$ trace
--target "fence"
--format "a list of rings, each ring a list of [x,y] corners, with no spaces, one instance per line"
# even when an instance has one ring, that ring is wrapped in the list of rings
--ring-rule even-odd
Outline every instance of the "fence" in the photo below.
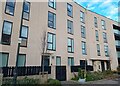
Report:
[[[17,74],[18,76],[22,76],[35,75],[39,75],[39,72],[42,72],[42,67],[38,66],[28,66],[24,67],[18,67],[17,70]],[[3,67],[2,69],[3,77],[13,77],[14,73],[15,67]],[[48,72],[48,74],[51,74],[51,67],[49,66],[45,66],[44,69],[45,72]]]
[[[80,65],[76,66],[71,66],[71,72],[78,72],[78,70],[79,68],[84,69],[85,69],[85,66],[81,66]],[[93,71],[93,66],[87,65],[86,68],[87,71]]]

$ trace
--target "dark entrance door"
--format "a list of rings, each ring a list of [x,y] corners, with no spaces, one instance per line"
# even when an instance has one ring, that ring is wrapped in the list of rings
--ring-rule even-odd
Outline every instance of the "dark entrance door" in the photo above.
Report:
[[[107,70],[112,68],[110,66],[110,61],[106,61]]]
[[[66,81],[66,66],[56,66],[56,79],[60,80],[61,81]]]
[[[101,66],[103,72],[105,70],[105,66],[104,61],[101,61]]]

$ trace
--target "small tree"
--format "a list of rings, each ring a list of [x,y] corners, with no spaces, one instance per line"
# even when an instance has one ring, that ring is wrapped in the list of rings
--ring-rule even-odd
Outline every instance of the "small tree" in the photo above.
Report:
[[[47,50],[46,48],[47,46],[47,40],[46,31],[43,31],[43,35],[41,40],[42,46],[41,44],[42,49],[41,47],[42,51],[42,60],[41,64],[42,68],[42,76],[44,76],[44,57]]]

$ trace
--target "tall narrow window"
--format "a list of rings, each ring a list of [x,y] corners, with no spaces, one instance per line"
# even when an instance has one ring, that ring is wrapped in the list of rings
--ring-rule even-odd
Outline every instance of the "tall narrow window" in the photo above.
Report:
[[[0,67],[7,67],[8,66],[8,62],[9,54],[7,53],[0,53]]]
[[[7,0],[6,3],[5,12],[6,14],[10,14],[10,15],[14,16],[15,4],[15,0]]]
[[[11,41],[11,37],[12,29],[12,24],[14,23],[7,21],[4,20],[2,34],[1,43],[4,44],[10,45]]]
[[[102,29],[105,30],[106,30],[106,24],[104,20],[101,20],[102,25]]]
[[[99,41],[99,37],[98,30],[95,30],[96,40],[97,41]]]
[[[56,14],[52,13],[53,12],[48,12],[48,27],[55,29],[56,27]]]
[[[29,20],[30,12],[30,2],[25,1],[23,7],[23,19],[28,20]]]
[[[85,21],[85,16],[84,12],[80,11],[80,21],[84,23]]]
[[[74,57],[68,57],[68,66],[74,66]]]
[[[87,54],[86,49],[86,42],[83,42],[82,40],[82,54],[85,55]]]
[[[103,37],[104,43],[107,43],[107,35],[104,31],[103,33]]]
[[[20,45],[24,47],[27,47],[28,33],[28,26],[26,26],[22,25],[20,36],[20,37],[22,40]]]
[[[97,18],[95,16],[94,19],[94,25],[97,29],[98,25],[97,22]]]
[[[56,0],[49,0],[48,5],[53,8],[56,9]]]
[[[61,66],[61,57],[60,56],[56,56],[56,66]]]
[[[69,53],[73,53],[74,51],[74,40],[72,38],[68,38],[68,51]]]
[[[81,25],[81,36],[82,38],[86,38],[86,32],[85,27]]]
[[[56,35],[52,33],[48,33],[47,44],[47,48],[48,50],[52,50],[55,51],[56,49]]]
[[[19,54],[18,59],[18,67],[21,67],[25,66],[26,60],[26,55],[24,54]]]
[[[67,15],[71,17],[73,17],[73,9],[72,5],[67,3]]]
[[[73,22],[69,20],[67,20],[67,23],[68,33],[73,34]]]
[[[97,55],[100,56],[101,55],[100,52],[100,46],[101,45],[97,44]]]
[[[104,45],[105,56],[108,57],[109,57],[109,55],[108,46],[106,45]]]

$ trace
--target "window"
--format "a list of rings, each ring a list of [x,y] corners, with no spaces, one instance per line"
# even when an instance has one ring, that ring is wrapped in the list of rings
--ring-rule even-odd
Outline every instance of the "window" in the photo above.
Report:
[[[25,66],[26,60],[26,55],[24,54],[19,54],[18,59],[18,67]]]
[[[56,27],[56,15],[54,13],[50,12],[48,12],[48,27],[53,28],[55,29]]]
[[[30,12],[30,2],[25,1],[23,7],[23,19],[28,20],[29,20]]]
[[[9,54],[7,53],[0,53],[0,67],[7,67],[8,66],[8,62]],[[1,63],[1,61],[2,61],[2,62]]]
[[[102,29],[105,30],[106,30],[106,25],[104,20],[101,20],[102,25]]]
[[[81,66],[85,67],[85,63],[87,67],[87,60],[80,60],[80,66]]]
[[[86,38],[86,32],[85,27],[81,25],[81,36],[82,38]]]
[[[48,33],[47,45],[47,49],[50,50],[54,50],[55,52],[56,48],[56,35],[52,33]]]
[[[97,55],[100,56],[100,46],[101,45],[97,44]]]
[[[74,58],[72,57],[68,57],[68,66],[74,66]]]
[[[107,35],[104,31],[103,33],[103,37],[104,43],[107,43]]]
[[[28,26],[26,26],[22,25],[20,36],[20,38],[22,38],[21,44],[20,45],[24,47],[28,46],[27,45],[28,33]]]
[[[73,34],[73,22],[69,20],[67,20],[67,23],[68,33]]]
[[[72,5],[71,5],[67,3],[67,15],[71,17],[73,17],[73,9]]]
[[[105,56],[108,57],[109,57],[108,48],[108,46],[106,45],[104,45]]]
[[[1,40],[2,44],[5,44],[10,45],[11,41],[11,37],[12,29],[12,24],[14,23],[7,21],[4,20],[2,34],[2,39]]]
[[[60,56],[56,56],[56,66],[61,66],[61,57]]]
[[[82,54],[84,55],[88,54],[86,52],[86,42],[83,42],[82,40]]]
[[[84,23],[85,21],[85,16],[84,12],[80,11],[80,21]]]
[[[68,51],[69,53],[73,53],[74,51],[74,40],[72,38],[68,38]]]
[[[56,0],[49,0],[48,5],[53,8],[56,9]]]
[[[95,30],[96,37],[96,41],[99,41],[99,35],[97,30]]]
[[[95,16],[94,19],[94,25],[97,29],[98,25],[97,22],[97,18]]]
[[[6,14],[10,14],[10,15],[14,16],[15,4],[15,0],[7,0],[6,3],[5,12]]]

